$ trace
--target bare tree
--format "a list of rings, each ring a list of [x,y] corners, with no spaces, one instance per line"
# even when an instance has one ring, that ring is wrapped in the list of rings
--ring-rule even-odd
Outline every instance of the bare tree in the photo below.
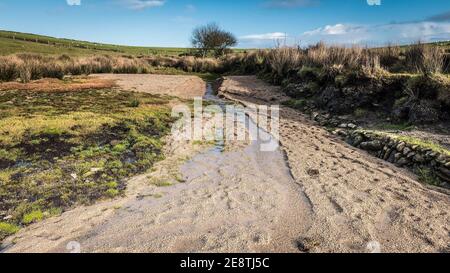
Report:
[[[216,23],[211,23],[204,26],[197,27],[193,32],[191,40],[193,47],[198,49],[203,57],[207,56],[208,52],[213,51],[216,56],[220,56],[224,54],[228,48],[236,45],[237,41],[236,37],[230,32],[225,31],[221,29]]]

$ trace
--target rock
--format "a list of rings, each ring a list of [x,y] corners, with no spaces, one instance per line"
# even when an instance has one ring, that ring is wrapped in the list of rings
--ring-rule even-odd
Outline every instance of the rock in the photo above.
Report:
[[[401,142],[401,143],[397,145],[396,149],[398,150],[396,151],[403,152],[403,150],[406,146],[407,145],[403,142]]]
[[[390,154],[390,155],[387,160],[388,162],[393,163],[397,160],[395,158],[396,152],[397,151],[393,149],[391,153]]]
[[[5,221],[11,220],[13,217],[12,215],[9,215],[5,217],[2,219]]]
[[[403,150],[403,154],[406,155],[407,155],[412,151],[409,147],[405,147]]]
[[[347,132],[344,130],[337,130],[337,133],[339,136],[346,137],[348,136]]]
[[[381,142],[377,140],[373,141],[365,142],[362,142],[360,145],[362,149],[372,151],[376,151],[381,150],[383,146]]]
[[[318,120],[316,119],[321,115],[319,113],[315,112],[312,114],[312,119],[314,120]]]
[[[388,149],[385,154],[383,158],[383,160],[389,161],[388,160],[390,157],[393,151],[393,149]]]
[[[355,138],[352,145],[356,147],[358,147],[364,140],[364,138],[362,136],[358,134]]]
[[[397,162],[402,158],[403,154],[401,153],[396,153],[394,159],[395,157],[395,162]]]
[[[428,151],[426,154],[426,157],[432,158],[432,159],[436,158],[436,157],[438,153],[432,151]]]
[[[400,166],[404,166],[409,164],[410,162],[409,160],[403,157],[399,159],[396,163],[397,164]]]
[[[73,179],[77,179],[78,178],[77,174],[73,173],[70,175]]]
[[[440,167],[436,173],[439,177],[440,178],[445,181],[445,182],[450,183],[450,170],[449,170],[445,168],[441,167],[441,169]]]
[[[396,142],[394,140],[390,140],[388,144],[388,145],[390,148],[394,148],[396,146]]]
[[[409,159],[411,159],[416,156],[416,153],[415,152],[412,152],[408,153],[406,157]]]
[[[347,127],[354,130],[357,129],[358,126],[352,123],[348,123],[350,124],[347,124]]]
[[[450,169],[450,162],[447,162],[445,165],[446,168]]]
[[[446,162],[446,156],[442,154],[441,154],[437,156],[437,161],[442,164],[444,165]]]
[[[413,160],[418,163],[423,163],[425,162],[425,158],[421,155],[419,154],[417,154],[415,155]]]

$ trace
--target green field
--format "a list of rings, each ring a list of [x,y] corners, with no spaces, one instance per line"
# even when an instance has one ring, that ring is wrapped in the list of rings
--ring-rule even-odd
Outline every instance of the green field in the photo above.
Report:
[[[136,56],[141,55],[156,55],[177,56],[189,53],[194,50],[190,48],[154,47],[147,47],[127,46],[106,44],[75,40],[58,38],[47,36],[7,31],[0,30],[0,55],[6,55],[25,52],[29,53],[52,54],[66,54],[76,56],[99,54],[105,54],[132,55]],[[236,52],[244,51],[241,49],[235,49]]]
[[[146,47],[124,46],[97,43],[67,39],[63,39],[46,36],[16,32],[4,31],[0,30],[0,54],[5,55],[24,52],[32,53],[55,54],[85,55],[100,54],[118,54],[141,55],[156,55],[154,54],[175,56],[186,53],[192,50],[188,48],[176,48]]]

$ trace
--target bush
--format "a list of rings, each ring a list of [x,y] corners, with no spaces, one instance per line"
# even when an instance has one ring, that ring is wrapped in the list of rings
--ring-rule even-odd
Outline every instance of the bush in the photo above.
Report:
[[[27,225],[28,224],[35,223],[40,221],[43,220],[44,217],[42,211],[38,210],[34,210],[36,211],[33,211],[24,215],[22,221],[22,223]]]
[[[136,108],[140,106],[140,101],[138,99],[134,99],[130,101],[129,106],[129,107],[134,108]]]
[[[19,231],[19,227],[9,223],[4,222],[0,222],[0,241],[7,237],[16,233]]]
[[[19,70],[22,65],[22,60],[15,56],[8,56],[4,57],[0,57],[0,81],[11,81],[16,80],[19,76]]]
[[[279,75],[277,76],[283,77],[287,76],[288,72],[298,70],[302,66],[304,59],[303,53],[300,49],[284,47],[285,48],[279,48],[271,50],[268,55],[268,62],[273,70]]]
[[[419,43],[413,46],[412,46],[405,52],[406,58],[406,65],[409,71],[422,73],[426,75],[439,73],[443,72],[444,68],[445,54],[444,50],[438,47],[434,46],[426,45]]]

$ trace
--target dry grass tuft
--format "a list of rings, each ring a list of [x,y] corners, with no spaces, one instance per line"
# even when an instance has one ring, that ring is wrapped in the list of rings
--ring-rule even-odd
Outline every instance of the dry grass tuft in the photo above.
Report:
[[[427,75],[440,73],[444,71],[445,51],[438,47],[417,43],[416,45],[412,46],[405,52],[406,58],[406,65],[409,70],[414,72],[418,72]]]

